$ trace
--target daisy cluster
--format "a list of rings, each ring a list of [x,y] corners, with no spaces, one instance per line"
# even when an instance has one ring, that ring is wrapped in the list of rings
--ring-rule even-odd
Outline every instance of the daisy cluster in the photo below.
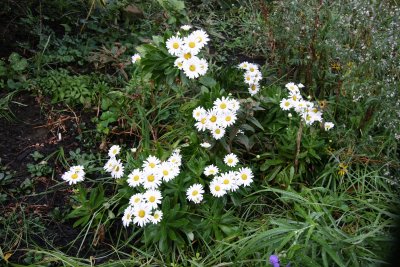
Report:
[[[124,167],[120,159],[115,158],[120,152],[121,148],[117,145],[113,145],[109,150],[108,155],[109,155],[109,159],[106,163],[103,168],[105,171],[110,173],[112,177],[117,179],[122,177],[124,174]]]
[[[213,138],[217,140],[222,138],[226,132],[226,128],[234,124],[237,119],[237,112],[240,106],[238,101],[232,98],[227,98],[223,97],[215,100],[213,104],[213,108],[208,110],[200,106],[193,110],[193,116],[196,121],[195,125],[198,131],[203,131],[207,130],[211,131]]]
[[[206,60],[198,57],[200,50],[206,45],[209,40],[209,36],[205,31],[201,30],[197,30],[184,37],[180,37],[180,33],[168,39],[166,43],[166,46],[170,54],[177,57],[174,64],[178,69],[183,70],[186,76],[191,79],[197,78],[200,76],[205,75],[208,69],[208,64]],[[191,28],[186,28],[183,30],[188,30]]]
[[[238,65],[239,69],[246,70],[246,71],[244,75],[244,82],[249,86],[248,90],[251,95],[254,95],[259,92],[260,88],[259,82],[260,82],[262,78],[262,74],[256,64],[246,62],[242,62],[242,63]]]
[[[249,186],[253,181],[253,174],[251,169],[247,167],[242,167],[237,170],[233,170],[221,173],[218,167],[212,164],[204,168],[204,175],[209,176],[214,176],[209,186],[211,194],[216,197],[221,197],[229,192],[233,192],[237,190],[241,186]],[[236,167],[239,161],[237,155],[230,153],[224,157],[224,163],[228,166],[233,168]]]
[[[128,185],[133,188],[141,187],[143,193],[137,193],[131,196],[128,207],[125,210],[122,220],[124,226],[129,226],[131,222],[141,227],[142,227],[149,223],[156,224],[161,221],[163,214],[157,205],[161,204],[162,196],[161,192],[159,188],[162,182],[167,182],[173,179],[179,175],[182,159],[179,150],[175,150],[166,161],[162,161],[154,156],[149,156],[143,163],[141,168],[134,169],[128,176]]]
[[[141,60],[141,56],[137,53],[135,54],[131,57],[131,62],[134,64]]]
[[[85,177],[84,167],[79,165],[78,166],[74,166],[70,167],[69,171],[65,172],[62,176],[62,179],[68,182],[70,184],[68,185],[76,184],[79,182],[83,181]]]
[[[281,109],[286,111],[292,109],[301,116],[301,118],[305,121],[307,125],[311,125],[315,122],[323,122],[322,113],[314,103],[303,99],[299,90],[304,87],[301,83],[297,85],[291,82],[285,85],[289,92],[288,98],[283,98],[280,103]],[[332,122],[325,122],[324,125],[325,130],[329,130],[335,126]]]

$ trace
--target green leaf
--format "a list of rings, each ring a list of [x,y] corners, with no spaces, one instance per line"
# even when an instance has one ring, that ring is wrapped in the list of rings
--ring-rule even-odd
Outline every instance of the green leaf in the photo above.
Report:
[[[212,77],[208,76],[201,76],[203,77],[199,78],[199,81],[201,84],[210,88],[213,88],[217,83]]]

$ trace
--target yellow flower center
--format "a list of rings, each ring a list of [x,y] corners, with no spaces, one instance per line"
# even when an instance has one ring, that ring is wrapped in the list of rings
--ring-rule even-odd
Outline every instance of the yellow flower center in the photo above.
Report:
[[[138,203],[142,200],[139,198],[135,198],[134,202],[137,203]]]
[[[247,75],[246,80],[250,81],[251,77],[249,75],[248,77]]]
[[[78,174],[77,173],[73,173],[75,174],[72,174],[71,178],[73,179],[77,179],[78,178]]]
[[[189,66],[189,70],[194,72],[195,70],[196,72],[196,66],[192,64],[192,65]]]
[[[196,190],[195,189],[192,193],[192,196],[194,196],[198,195],[198,191]]]
[[[285,102],[285,106],[287,107],[291,104],[289,102]]]
[[[120,168],[119,168],[118,164],[116,167],[115,165],[115,169],[114,167],[115,172],[118,172]]]
[[[153,168],[157,165],[156,164],[152,162],[148,164],[150,165],[149,166],[152,168]]]
[[[254,72],[256,70],[254,68],[250,68],[249,70],[250,72]]]
[[[138,180],[139,182],[140,177],[137,175],[133,177],[133,180],[137,182]]]
[[[247,178],[248,178],[246,174],[242,174],[241,177],[242,180],[247,180]]]
[[[295,101],[297,100],[297,96],[295,95],[291,97],[293,98],[292,99]]]
[[[221,130],[220,129],[216,129],[215,132],[216,134],[220,134]]]
[[[138,215],[140,218],[144,218],[146,214],[144,210],[140,210],[138,213]]]
[[[228,159],[228,163],[231,164],[233,163],[233,159],[229,158],[231,159]]]
[[[226,185],[229,184],[229,179],[226,179],[222,182]]]
[[[192,57],[191,53],[185,53],[184,56],[185,59],[187,60],[191,58]]]
[[[156,214],[155,213],[153,217],[155,218],[153,219],[158,219],[159,218],[159,214],[157,213]]]
[[[112,152],[112,154],[115,154],[113,155],[117,154],[118,150],[117,152],[117,149],[114,149]]]
[[[196,40],[198,43],[201,43],[203,40],[199,35]]]
[[[224,109],[228,106],[224,103],[221,103],[220,106],[221,109]]]
[[[155,179],[154,175],[149,175],[147,178],[147,179],[149,182],[153,182]]]
[[[221,189],[222,188],[218,185],[215,186],[215,191],[220,191]]]
[[[152,204],[156,199],[154,196],[150,196],[149,200]]]
[[[179,47],[179,43],[175,42],[174,44],[173,42],[173,47],[174,49],[178,49]]]
[[[202,118],[204,119],[200,119],[202,120],[200,121],[202,124],[206,124],[206,118]]]
[[[166,176],[170,173],[166,170],[163,170],[163,175]]]
[[[254,92],[256,90],[256,86],[254,85],[252,85],[251,88]]]
[[[192,41],[193,42],[189,42],[189,46],[190,48],[194,48],[196,45],[196,43]]]
[[[215,121],[216,123],[217,117],[213,115],[210,119],[210,121],[214,123]]]
[[[126,217],[127,220],[130,220],[131,218],[131,214],[127,214]]]
[[[226,116],[225,119],[227,122],[231,121],[231,116]]]

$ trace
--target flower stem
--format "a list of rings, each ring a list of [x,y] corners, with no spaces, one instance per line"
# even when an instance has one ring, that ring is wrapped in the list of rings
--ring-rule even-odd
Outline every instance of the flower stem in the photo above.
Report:
[[[296,146],[296,153],[294,162],[295,172],[297,175],[298,171],[298,167],[299,161],[298,163],[299,158],[300,150],[302,135],[304,124],[302,120],[300,122],[299,128],[297,133]]]

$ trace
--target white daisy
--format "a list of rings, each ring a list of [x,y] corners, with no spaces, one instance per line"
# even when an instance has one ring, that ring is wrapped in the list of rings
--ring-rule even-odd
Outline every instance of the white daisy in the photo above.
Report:
[[[168,51],[171,55],[180,56],[183,46],[183,41],[180,37],[176,36],[172,36],[174,37],[169,38],[166,43],[166,48],[167,46]]]
[[[200,144],[201,147],[206,148],[210,148],[211,146],[211,144],[207,142],[204,142]]]
[[[134,187],[138,186],[143,183],[143,174],[141,170],[139,169],[135,169],[128,175],[128,179],[127,181],[129,185],[129,186]]]
[[[221,127],[217,127],[213,129],[212,130],[212,134],[213,138],[217,140],[222,138],[223,137],[225,133],[225,129]]]
[[[249,63],[246,70],[250,73],[254,75],[256,72],[257,71],[259,70],[257,65],[252,63]]]
[[[236,182],[236,177],[233,172],[228,172],[224,173],[220,173],[222,174],[217,178],[220,182],[224,190],[229,191],[231,190],[234,191],[233,189],[237,187]]]
[[[136,193],[138,194],[135,194],[130,197],[129,204],[132,206],[136,206],[142,203],[143,201],[144,203],[144,195],[140,193]]]
[[[201,63],[198,57],[194,56],[191,57],[191,58],[183,62],[183,70],[186,76],[191,79],[198,78],[200,75],[200,65]]]
[[[140,60],[141,60],[141,56],[140,55],[136,53],[137,54],[134,54],[131,58],[131,62],[134,64]]]
[[[292,82],[288,83],[284,86],[291,92],[298,93],[300,93],[299,88],[299,87]]]
[[[219,126],[219,125],[221,118],[218,113],[216,109],[215,108],[210,110],[207,113],[207,129],[211,130]]]
[[[240,168],[237,173],[237,178],[238,185],[249,186],[253,181],[253,177],[254,177],[251,169],[247,167],[243,167],[245,168]]]
[[[282,110],[290,110],[293,106],[291,99],[289,99],[283,98],[280,103],[280,106]]]
[[[157,173],[159,172],[146,171],[148,172],[144,172],[143,177],[143,187],[146,189],[156,189],[161,183],[161,176]]]
[[[197,204],[201,202],[203,198],[204,190],[202,185],[200,184],[194,184],[188,188],[186,193],[188,201],[192,201]]]
[[[134,214],[133,222],[139,226],[143,227],[145,225],[150,222],[151,216],[151,207],[148,205],[143,203],[133,207],[133,216]]]
[[[238,162],[238,159],[236,155],[232,153],[229,154],[224,157],[224,162],[230,167],[235,167]]]
[[[218,167],[217,167],[212,164],[206,167],[205,168],[204,173],[206,176],[215,175],[219,173],[219,171]]]
[[[123,224],[126,227],[128,227],[132,221],[133,217],[133,207],[129,206],[125,209],[124,214],[122,218]]]
[[[184,38],[184,47],[185,51],[189,51],[193,54],[191,55],[197,55],[201,49],[202,48],[201,44],[196,41],[196,37],[192,34],[191,34],[187,37]]]
[[[161,161],[156,157],[154,156],[149,156],[143,163],[142,168],[143,166],[144,171],[156,171],[158,166],[159,165]]]
[[[207,119],[208,115],[207,113],[205,114],[204,115],[200,117],[199,121],[195,123],[195,127],[196,127],[198,131],[205,131],[207,129],[208,121]]]
[[[239,100],[238,102],[236,99],[230,98],[228,104],[228,108],[233,112],[237,112],[239,110],[240,106]]]
[[[184,58],[180,57],[178,57],[174,62],[174,66],[178,68],[179,70],[183,70],[183,63],[185,60]]]
[[[115,157],[119,154],[121,149],[119,145],[113,145],[109,150],[108,154],[110,158]]]
[[[169,158],[168,158],[167,162],[174,165],[178,167],[178,172],[179,170],[180,165],[181,167],[182,161],[182,157],[180,153],[178,152],[173,152]]]
[[[229,110],[229,98],[221,97],[223,98],[218,98],[214,101],[213,106],[214,104],[214,109],[218,112],[216,113],[224,112]]]
[[[193,26],[187,25],[182,25],[180,28],[185,31],[189,31],[192,27]]]
[[[327,131],[333,128],[334,126],[335,125],[331,122],[326,122],[325,121],[324,126],[325,131]]]
[[[200,48],[204,47],[208,42],[210,40],[208,35],[205,31],[200,29],[201,30],[197,30],[191,33],[191,36],[193,36],[195,40],[200,46]]]
[[[255,84],[250,84],[249,87],[249,93],[252,95],[254,95],[259,92],[260,88],[259,84],[257,83],[253,83]]]
[[[85,175],[84,168],[82,165],[75,165],[77,166],[72,166],[70,167],[70,171],[82,174],[83,177]]]
[[[202,107],[201,106],[197,107],[197,108],[193,110],[193,117],[196,121],[200,121],[202,117],[204,117],[207,113],[207,111]]]
[[[237,118],[236,114],[230,111],[226,111],[226,112],[220,114],[219,117],[221,117],[220,121],[220,125],[225,128],[230,126],[234,124],[236,122]]]
[[[224,190],[223,186],[219,180],[220,179],[213,179],[213,180],[210,184],[210,191],[212,195],[216,197],[220,197],[226,194],[226,190]]]
[[[113,157],[111,157],[105,164],[103,168],[105,171],[110,172],[112,171],[114,166],[117,162],[117,160]]]
[[[153,214],[150,219],[152,220],[150,221],[154,224],[157,224],[158,223],[162,220],[163,214],[161,210],[155,210],[153,213]]]
[[[199,71],[199,75],[202,76],[206,74],[208,69],[208,62],[204,59],[199,59],[199,64],[200,68]]]
[[[71,170],[66,172],[62,175],[62,179],[68,182],[69,184],[70,185],[75,184],[84,180],[84,173],[85,172],[81,171],[76,172]]]
[[[246,61],[241,63],[238,65],[238,68],[245,70],[247,70],[249,65],[250,64]]]
[[[124,167],[121,161],[119,160],[117,160],[114,164],[112,169],[111,174],[112,177],[117,179],[121,178],[124,174]]]
[[[144,198],[146,201],[148,205],[150,205],[151,208],[156,209],[158,204],[162,203],[161,202],[162,196],[160,191],[158,190],[147,190],[144,194]]]

